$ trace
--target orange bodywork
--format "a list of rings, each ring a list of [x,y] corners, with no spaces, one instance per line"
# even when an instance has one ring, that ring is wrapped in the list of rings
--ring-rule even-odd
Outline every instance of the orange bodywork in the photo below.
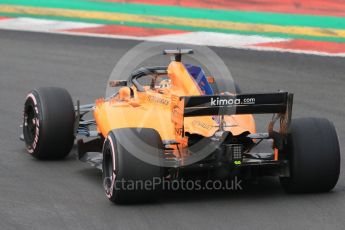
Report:
[[[107,100],[103,99],[97,99],[94,111],[94,116],[98,130],[105,138],[111,130],[121,128],[131,128],[135,127],[146,128],[151,128],[157,130],[160,135],[162,140],[175,140],[182,144],[187,142],[187,136],[181,135],[181,133],[173,120],[180,119],[177,123],[184,124],[184,132],[188,132],[191,134],[198,134],[206,137],[210,137],[218,130],[219,126],[216,120],[211,116],[185,117],[175,117],[173,110],[177,103],[175,99],[184,96],[198,96],[202,95],[202,91],[181,62],[172,61],[169,65],[167,70],[168,76],[171,82],[169,87],[158,89],[151,89],[145,86],[145,92],[140,92],[133,86],[120,88],[119,93],[115,96]],[[229,115],[224,117],[226,123],[225,130],[232,132],[233,135],[238,135],[246,131],[252,133],[256,133],[255,122],[252,115]],[[131,98],[131,89],[134,94]]]

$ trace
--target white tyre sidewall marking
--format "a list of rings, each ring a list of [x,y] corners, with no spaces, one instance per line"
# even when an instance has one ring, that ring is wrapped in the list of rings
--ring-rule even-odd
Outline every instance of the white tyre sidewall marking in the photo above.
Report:
[[[106,195],[109,199],[110,198],[113,196],[113,192],[116,178],[115,170],[116,170],[115,151],[115,146],[113,141],[110,135],[109,135],[107,139],[108,139],[111,147],[112,153],[111,152],[112,158],[112,166],[113,164],[112,172],[111,185],[109,191],[110,191],[109,194],[106,190]]]
[[[36,148],[38,143],[39,137],[39,132],[40,122],[37,116],[33,119],[35,119],[36,126],[35,135],[33,142],[30,146],[26,145],[26,148],[29,153],[32,154]],[[33,93],[31,93],[27,95],[26,100],[31,99],[33,101],[34,105],[34,107],[36,115],[40,114],[39,113],[37,106],[37,100]],[[25,120],[25,116],[24,114],[24,118]],[[25,115],[25,112],[24,113]]]

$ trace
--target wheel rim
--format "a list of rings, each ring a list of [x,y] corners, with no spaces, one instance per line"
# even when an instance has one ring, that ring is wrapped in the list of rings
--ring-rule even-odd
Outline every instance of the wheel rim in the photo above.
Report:
[[[26,107],[24,113],[24,133],[23,131],[25,141],[27,145],[31,146],[33,144],[36,134],[37,123],[37,119],[33,105],[30,102]]]
[[[103,183],[105,191],[106,194],[109,198],[113,196],[113,190],[115,179],[115,174],[113,162],[113,155],[112,151],[113,151],[110,141],[108,140],[105,145],[104,151],[103,168]]]

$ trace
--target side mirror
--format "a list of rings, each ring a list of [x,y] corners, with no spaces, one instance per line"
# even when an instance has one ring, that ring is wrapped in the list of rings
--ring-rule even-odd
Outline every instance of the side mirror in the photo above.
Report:
[[[109,87],[122,87],[127,86],[128,82],[127,80],[112,80],[110,81],[109,82]]]

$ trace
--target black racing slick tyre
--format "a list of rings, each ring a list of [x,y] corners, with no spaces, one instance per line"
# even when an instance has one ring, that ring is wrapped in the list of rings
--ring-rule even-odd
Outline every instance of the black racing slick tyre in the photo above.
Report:
[[[326,192],[332,190],[335,186],[338,180],[340,171],[340,151],[337,134],[334,126],[329,120],[318,118],[301,118],[292,120],[291,127],[291,134],[288,146],[288,155],[290,166],[290,177],[285,177],[280,179],[282,185],[285,191],[289,193],[309,193]]]
[[[148,202],[154,200],[158,190],[159,186],[153,184],[157,182],[161,179],[161,169],[160,165],[148,163],[137,157],[139,154],[143,155],[148,154],[154,157],[154,159],[158,162],[159,157],[163,155],[163,145],[160,136],[156,130],[145,128],[123,128],[111,131],[104,143],[103,150],[103,163],[102,167],[103,175],[103,184],[106,195],[111,201],[117,204],[122,204]],[[134,145],[141,146],[138,142],[145,143],[143,144],[152,147],[150,153],[146,152],[145,148],[140,147],[141,152],[134,154],[132,153]]]
[[[75,115],[73,103],[71,96],[65,89],[53,87],[43,87],[31,91],[27,96],[24,107],[23,132],[24,139],[28,153],[37,159],[48,160],[62,159],[68,155],[74,143],[74,127]]]

